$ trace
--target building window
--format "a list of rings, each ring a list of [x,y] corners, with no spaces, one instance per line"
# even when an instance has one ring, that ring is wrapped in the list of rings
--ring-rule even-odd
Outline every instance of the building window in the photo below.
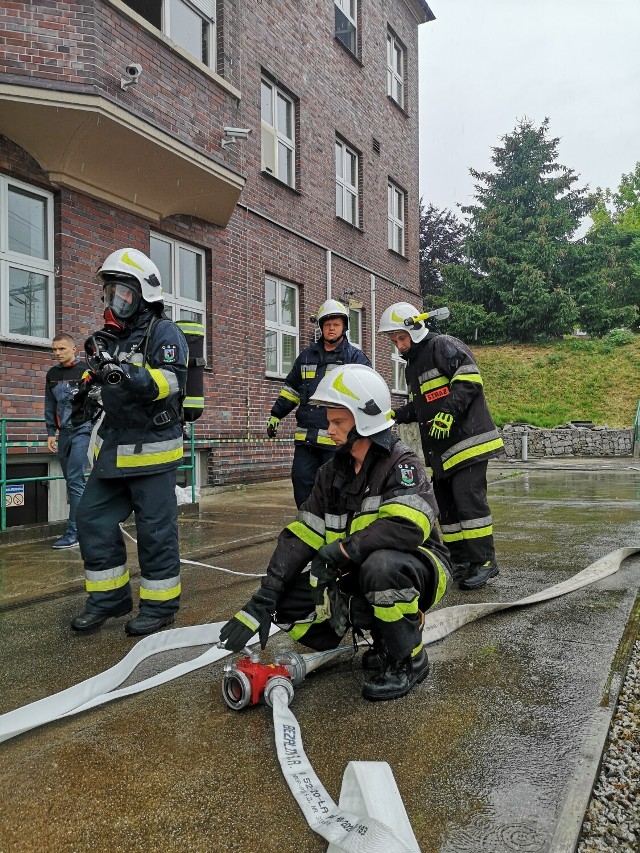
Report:
[[[387,94],[399,105],[404,109],[404,74],[406,50],[402,44],[392,32],[388,32],[387,37]]]
[[[405,255],[405,194],[403,190],[389,180],[388,187],[388,248],[402,255]]]
[[[392,390],[397,393],[407,394],[408,392],[405,375],[405,368],[406,362],[399,354],[395,346],[392,356]]]
[[[359,226],[358,207],[358,171],[359,165],[358,154],[345,143],[336,138],[335,147],[336,177],[336,215],[355,226]]]
[[[261,169],[290,186],[295,188],[295,109],[293,100],[289,97],[276,85],[263,77],[261,84]]]
[[[0,175],[0,336],[5,339],[49,345],[55,320],[54,311],[53,209],[53,195],[30,186]]]
[[[349,330],[348,334],[350,342],[362,350],[362,309],[349,308]]]
[[[350,51],[355,55],[357,52],[357,0],[334,0],[335,4],[335,37]]]
[[[271,276],[266,276],[265,283],[265,339],[266,371],[267,375],[285,377],[292,368],[298,353],[298,290],[296,286]]]
[[[216,6],[215,0],[124,0],[125,4],[131,8],[143,18],[170,38],[186,51],[211,68],[215,68],[216,20],[215,12]]]
[[[164,236],[152,234],[150,238],[150,257],[157,266],[160,272],[165,310],[166,314],[175,321],[187,320],[203,324],[206,329],[205,316],[205,257],[203,251]]]

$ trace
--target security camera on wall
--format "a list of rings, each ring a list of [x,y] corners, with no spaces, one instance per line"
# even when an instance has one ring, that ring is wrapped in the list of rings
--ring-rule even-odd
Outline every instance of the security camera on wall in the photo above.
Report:
[[[137,63],[130,63],[125,66],[124,72],[125,76],[121,78],[121,87],[124,91],[129,86],[138,83],[143,70],[141,65]]]

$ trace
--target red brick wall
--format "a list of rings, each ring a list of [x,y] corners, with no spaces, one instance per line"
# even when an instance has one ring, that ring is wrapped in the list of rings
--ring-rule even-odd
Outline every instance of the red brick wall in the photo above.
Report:
[[[55,194],[56,330],[70,331],[82,345],[85,336],[100,325],[101,305],[95,270],[113,249],[129,245],[147,251],[151,229],[203,248],[207,259],[207,368],[205,374],[206,413],[195,425],[199,447],[210,446],[208,474],[209,484],[237,483],[288,476],[291,461],[294,414],[284,421],[277,441],[266,440],[265,424],[283,381],[264,376],[264,279],[268,273],[298,285],[300,296],[300,349],[313,340],[312,316],[326,297],[326,248],[332,251],[332,295],[338,299],[349,293],[363,304],[363,348],[370,357],[379,315],[394,300],[418,301],[418,145],[417,26],[403,0],[392,0],[363,6],[359,62],[333,38],[333,4],[272,2],[249,4],[226,0],[219,67],[243,95],[239,103],[212,79],[107,2],[4,4],[0,12],[0,78],[13,83],[98,93],[247,176],[247,184],[228,226],[223,229],[189,217],[173,217],[158,224],[78,193],[51,186],[38,164],[11,142],[0,137],[0,171],[51,190]],[[264,71],[285,86],[299,102],[298,183],[295,191],[260,173],[260,75]],[[53,362],[47,349],[0,342],[0,408],[7,417],[42,413],[44,373]],[[334,216],[334,140],[337,132],[362,153],[362,223],[357,230]],[[408,48],[407,114],[386,97],[386,31],[389,24]],[[387,250],[387,181],[389,177],[407,191],[407,259]],[[121,70],[128,61],[139,61],[145,68],[139,85],[123,93],[119,86]],[[221,150],[219,142],[224,124],[253,128],[249,139]],[[377,337],[377,367],[389,382],[391,375],[390,344]],[[372,316],[371,271],[376,275],[376,316]],[[373,136],[380,142],[380,154],[372,152]]]

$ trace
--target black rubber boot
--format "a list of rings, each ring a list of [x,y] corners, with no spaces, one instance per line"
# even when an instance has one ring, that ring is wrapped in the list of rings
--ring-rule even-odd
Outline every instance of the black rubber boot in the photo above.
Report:
[[[459,583],[459,588],[465,590],[474,590],[484,587],[489,579],[496,577],[499,573],[499,569],[495,560],[493,559],[480,564],[471,564],[471,571],[469,575]]]
[[[126,602],[119,608],[112,612],[102,613],[97,613],[85,611],[72,619],[71,626],[73,630],[81,632],[87,632],[99,629],[109,618],[116,618],[127,614],[131,612],[133,608],[131,602]]]
[[[370,701],[379,701],[394,700],[408,694],[415,685],[423,681],[428,674],[430,667],[426,651],[422,648],[418,654],[413,657],[408,657],[400,661],[387,657],[382,671],[371,676],[364,684],[362,690],[363,697]]]
[[[378,630],[372,628],[371,632],[372,644],[369,648],[365,650],[362,656],[362,670],[374,672],[372,671],[382,672],[386,659],[386,648],[382,636]]]
[[[125,633],[134,636],[151,634],[173,623],[175,618],[174,614],[159,616],[152,616],[140,614],[125,624]]]
[[[451,577],[454,582],[459,582],[464,580],[471,574],[471,564],[468,562],[461,563],[451,563]]]

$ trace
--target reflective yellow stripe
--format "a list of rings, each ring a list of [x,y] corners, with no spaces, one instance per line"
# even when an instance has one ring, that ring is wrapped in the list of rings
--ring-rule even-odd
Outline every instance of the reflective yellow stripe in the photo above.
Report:
[[[279,396],[283,397],[283,398],[288,400],[297,404],[301,401],[299,395],[293,394],[289,392],[284,389],[283,388],[280,392]]]
[[[186,397],[183,401],[183,408],[204,408],[204,397]]]
[[[297,623],[293,625],[291,629],[286,632],[294,641],[299,641],[308,631],[316,621],[310,623]]]
[[[259,623],[248,614],[244,611],[239,611],[241,612],[236,613],[234,617],[237,621],[239,621],[251,630],[255,632],[259,629]]]
[[[317,550],[325,544],[325,539],[312,530],[306,525],[299,521],[294,521],[285,528],[311,547]]]
[[[355,517],[350,526],[349,533],[352,533],[364,529],[379,518],[377,510],[375,513],[363,513]]]
[[[421,392],[423,392],[431,390],[448,385],[448,380],[445,376],[441,376],[434,379],[425,382],[421,384],[420,388]]]
[[[334,441],[331,438],[318,435],[317,439],[317,443],[320,444],[330,446],[336,446]]]
[[[442,532],[443,539],[445,543],[448,542],[460,541],[464,538],[461,530],[456,533],[451,534]]]
[[[492,525],[488,525],[488,526],[471,529],[465,529],[461,532],[464,539],[471,539],[480,538],[492,535],[493,531]]]
[[[399,621],[407,614],[416,614],[418,611],[418,598],[417,596],[410,602],[398,602],[392,606],[388,607],[384,607],[374,606],[374,616],[381,621],[388,623]]]
[[[429,519],[422,513],[403,504],[395,503],[385,503],[380,507],[379,514],[379,518],[390,518],[399,517],[404,518],[414,523],[423,531],[425,540],[429,537],[431,526]]]
[[[470,373],[466,374],[454,375],[450,381],[453,383],[455,381],[466,381],[473,382],[478,384],[483,385],[483,381],[479,373]]]
[[[447,588],[447,574],[441,562],[433,551],[423,546],[419,546],[419,550],[423,553],[426,554],[435,565],[438,572],[438,582],[433,604],[430,606],[434,606],[442,597]]]
[[[153,399],[158,400],[166,398],[170,392],[168,382],[161,369],[147,368],[150,375],[158,387],[158,395]]]
[[[326,545],[336,541],[344,539],[346,535],[344,531],[338,532],[327,530],[326,533]]]
[[[179,582],[176,586],[169,589],[157,589],[151,590],[141,586],[139,591],[140,599],[159,601],[166,601],[178,597],[181,593],[181,585]]]
[[[501,437],[491,441],[468,448],[453,456],[443,463],[443,470],[447,470],[468,459],[499,449],[504,446]]]
[[[181,446],[173,450],[163,452],[131,455],[118,455],[116,468],[136,468],[173,462],[182,459],[183,455],[183,447]]]
[[[129,573],[127,570],[124,574],[101,581],[91,581],[87,579],[85,582],[85,587],[87,592],[100,592],[118,589],[126,585],[129,581]]]

